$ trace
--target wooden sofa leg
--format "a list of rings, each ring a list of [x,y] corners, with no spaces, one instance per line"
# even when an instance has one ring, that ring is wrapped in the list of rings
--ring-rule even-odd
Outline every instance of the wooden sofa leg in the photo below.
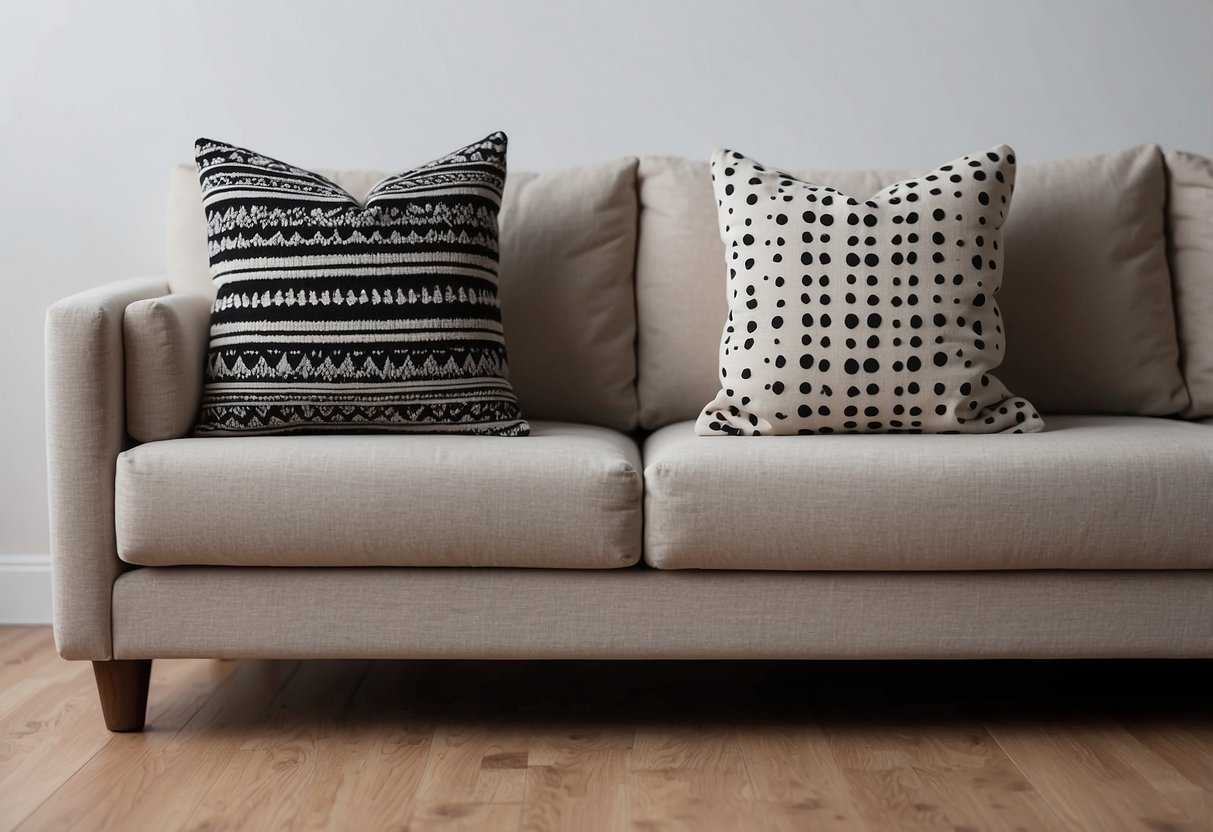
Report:
[[[108,729],[113,732],[139,732],[144,728],[152,659],[142,660],[116,660],[92,662],[105,722]]]

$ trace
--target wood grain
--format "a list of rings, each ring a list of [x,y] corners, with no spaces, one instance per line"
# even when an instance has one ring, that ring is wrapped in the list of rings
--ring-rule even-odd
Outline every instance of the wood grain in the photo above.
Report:
[[[155,727],[147,733],[115,738],[98,751],[84,768],[65,783],[22,824],[21,828],[29,830],[90,830],[128,828],[126,820],[144,798],[154,793],[146,775],[145,764],[161,755],[174,737],[229,678],[238,666],[232,662],[200,662],[184,660],[163,660],[158,662],[150,696],[149,718]]]
[[[116,829],[181,829],[243,744],[248,729],[298,667],[297,663],[269,662],[186,662],[208,666],[211,673],[227,677],[217,681],[205,702],[178,731],[171,723],[152,718],[142,737],[157,739],[157,744],[133,763],[121,786],[129,798],[115,801],[108,827]],[[173,691],[161,691],[154,673],[150,708],[154,711],[165,697],[173,698]]]
[[[595,729],[574,725],[539,725],[530,731],[527,775],[521,828],[535,832],[542,830],[585,829],[622,830],[629,828],[628,788],[630,780],[628,769],[635,733],[630,727],[608,726]]]
[[[855,806],[855,794],[832,752],[824,731],[818,726],[758,725],[739,732],[739,740],[761,818],[773,829],[829,828],[839,830],[863,830],[867,828]]]
[[[742,829],[745,819],[755,815],[753,790],[734,728],[730,725],[676,723],[672,725],[644,726],[637,730],[630,762],[629,814],[635,825],[644,828],[691,830],[709,828]]]
[[[243,739],[185,824],[186,829],[239,829],[258,830],[287,828],[296,817],[299,801],[313,789],[330,788],[316,775],[321,748],[335,736],[335,721],[350,700],[367,669],[366,663],[315,662],[304,662],[273,699],[260,718],[244,729]],[[243,807],[238,816],[233,816],[232,806]]]
[[[407,826],[416,804],[415,796],[428,758],[433,730],[432,724],[416,720],[412,714],[416,686],[415,669],[404,663],[373,663],[344,713],[332,740],[319,747],[314,779],[324,787],[310,790],[301,799],[290,829],[340,829],[345,819],[356,818],[361,829],[402,829]]]
[[[161,660],[154,665],[145,733],[116,736],[105,729],[89,663],[60,661],[46,628],[0,628],[0,831],[87,830],[529,830],[916,830],[1213,830],[1213,714],[1210,710],[1212,663],[876,663],[312,662]]]
[[[900,747],[894,732],[882,725],[878,726],[867,723],[833,725],[827,733],[827,742],[849,786],[857,811],[869,827],[878,829],[880,824],[901,830],[925,830],[952,829],[956,825],[941,807],[938,799],[927,787],[914,769],[908,756]]]
[[[979,723],[933,721],[929,723],[894,730],[892,734],[926,791],[933,795],[941,810],[957,828],[1000,830],[1061,830],[1065,828],[1042,797]]]
[[[1173,795],[1151,783],[1139,766],[1125,759],[1119,749],[1111,748],[1101,740],[1100,731],[1079,720],[1063,728],[1035,723],[990,723],[987,727],[990,733],[1069,828],[1081,827],[1111,829],[1164,829],[1170,832],[1208,828],[1213,816],[1190,817]]]
[[[13,627],[0,627],[0,686],[0,692],[6,691],[19,679],[31,677],[42,666],[58,661],[53,645],[53,637],[49,627],[15,626]],[[3,705],[0,705],[0,713],[4,713]]]
[[[42,671],[18,681],[0,697],[0,745],[0,830],[16,825],[48,799],[64,783],[74,776],[114,736],[104,727],[90,663],[55,662],[44,665]]]

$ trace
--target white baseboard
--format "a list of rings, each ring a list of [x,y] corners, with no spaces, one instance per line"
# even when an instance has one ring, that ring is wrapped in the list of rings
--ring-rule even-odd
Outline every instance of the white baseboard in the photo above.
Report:
[[[0,555],[0,624],[49,624],[51,620],[51,564],[49,555]]]

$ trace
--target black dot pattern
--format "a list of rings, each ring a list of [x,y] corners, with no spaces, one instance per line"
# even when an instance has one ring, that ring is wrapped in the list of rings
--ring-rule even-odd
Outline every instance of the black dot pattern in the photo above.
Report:
[[[721,235],[726,247],[729,313],[722,336],[720,360],[721,391],[701,413],[696,428],[701,435],[767,435],[851,433],[975,433],[1040,431],[1044,424],[1032,404],[1011,394],[993,374],[1004,355],[1004,331],[996,301],[1005,259],[1001,229],[1009,208],[1015,177],[1015,156],[1009,147],[1001,146],[954,161],[920,177],[899,182],[865,200],[801,180],[729,150],[718,150],[710,163]]]

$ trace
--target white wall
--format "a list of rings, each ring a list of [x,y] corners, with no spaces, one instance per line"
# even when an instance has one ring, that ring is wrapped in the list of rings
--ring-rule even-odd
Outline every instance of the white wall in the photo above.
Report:
[[[0,409],[0,553],[38,554],[47,551],[41,356],[42,312],[54,299],[95,284],[163,268],[161,216],[166,168],[189,157],[200,133],[254,147],[304,165],[401,168],[501,128],[510,133],[513,168],[548,169],[625,154],[666,153],[703,157],[725,143],[778,165],[812,167],[926,167],[979,147],[1007,141],[1025,158],[1088,153],[1146,141],[1213,155],[1213,3],[1086,0],[904,2],[896,0],[794,2],[604,2],[331,2],[114,2],[8,1],[0,15],[0,273],[5,284],[0,319],[5,401]]]

